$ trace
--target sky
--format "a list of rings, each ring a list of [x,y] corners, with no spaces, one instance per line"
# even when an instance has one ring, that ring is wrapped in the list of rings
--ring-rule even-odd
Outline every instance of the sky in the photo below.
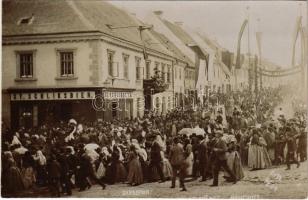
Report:
[[[212,39],[217,41],[221,46],[233,52],[236,52],[238,36],[240,28],[244,20],[249,17],[249,28],[250,48],[252,53],[257,53],[257,47],[255,35],[256,31],[262,32],[262,42],[261,40],[262,57],[286,68],[291,66],[292,52],[292,47],[295,29],[296,20],[298,16],[303,15],[302,24],[307,27],[307,1],[233,1],[173,1],[112,1],[111,3],[136,15],[139,19],[144,20],[147,14],[156,10],[164,11],[162,17],[172,22],[179,21],[183,22],[185,26],[194,30],[200,29]],[[248,46],[248,29],[246,29],[243,35],[241,48],[243,53],[247,52]],[[299,59],[299,40],[297,43],[297,59]]]

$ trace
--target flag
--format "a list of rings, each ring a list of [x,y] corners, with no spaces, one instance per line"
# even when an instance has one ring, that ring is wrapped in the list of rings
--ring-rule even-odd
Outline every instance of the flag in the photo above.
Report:
[[[296,23],[293,38],[293,42],[292,57],[292,66],[295,66],[295,51],[296,43],[299,33],[300,30],[302,26],[301,19],[302,21],[302,16],[299,16],[296,21]]]
[[[241,40],[243,33],[248,22],[248,21],[249,20],[245,19],[241,27],[238,38],[237,51],[236,65],[235,65],[237,69],[241,68],[241,59],[240,55],[241,56],[240,52]]]
[[[257,47],[258,49],[259,57],[261,60],[261,46],[262,32],[256,32]]]

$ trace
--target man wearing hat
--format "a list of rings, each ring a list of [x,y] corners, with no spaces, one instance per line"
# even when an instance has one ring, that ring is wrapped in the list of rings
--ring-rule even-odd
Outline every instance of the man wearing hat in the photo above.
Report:
[[[293,162],[297,164],[297,169],[300,165],[300,164],[296,156],[295,157],[296,145],[295,139],[296,141],[296,135],[293,134],[291,127],[287,126],[289,127],[286,127],[286,139],[287,149],[286,162],[287,166],[286,170],[290,170],[290,166],[291,164],[290,159],[293,159]]]
[[[218,177],[221,166],[224,170],[230,174],[231,180],[233,180],[234,183],[236,183],[236,178],[234,174],[230,169],[227,164],[227,156],[226,158],[227,147],[226,142],[222,139],[223,133],[221,130],[216,130],[215,132],[215,136],[216,140],[215,140],[213,148],[214,156],[214,174],[213,184],[210,186],[218,186]]]
[[[207,175],[208,175],[207,171],[208,157],[208,150],[206,138],[201,135],[198,135],[200,142],[198,148],[198,158],[199,164],[200,176],[201,174],[202,178],[199,182],[206,181]]]

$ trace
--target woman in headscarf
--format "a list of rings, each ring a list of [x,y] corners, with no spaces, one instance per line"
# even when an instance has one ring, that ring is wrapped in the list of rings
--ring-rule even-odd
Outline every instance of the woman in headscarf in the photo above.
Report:
[[[41,150],[38,150],[34,156],[33,156],[35,161],[36,161],[37,180],[39,185],[43,185],[45,184],[46,176],[46,172],[45,174],[46,168],[46,158],[43,154]]]
[[[249,147],[248,154],[248,167],[252,169],[252,170],[259,169],[263,169],[269,167],[271,164],[271,160],[270,162],[269,156],[265,148],[266,147],[266,143],[263,137],[261,137],[257,129],[254,129],[252,135]]]
[[[240,180],[244,177],[243,169],[240,156],[237,150],[237,142],[235,138],[231,138],[229,143],[228,144],[227,160],[227,164],[235,176],[238,182]],[[232,182],[233,181],[230,176],[226,171],[225,174],[224,178],[228,181]]]
[[[187,166],[186,170],[186,174],[187,176],[191,176],[193,171],[193,163],[194,159],[193,155],[192,146],[189,139],[187,137],[184,141],[184,150],[186,155],[185,158],[186,158],[184,162],[185,162]]]
[[[2,177],[3,181],[3,193],[5,193],[11,196],[17,197],[19,192],[22,192],[20,191],[24,190],[24,186],[21,173],[20,172],[20,171],[16,165],[14,159],[10,158],[7,162],[7,166],[8,168],[5,173],[5,176]]]
[[[135,139],[132,140],[132,145],[134,145],[137,153],[139,157],[139,159],[142,169],[143,174],[143,178],[144,182],[148,181],[149,180],[149,176],[148,172],[149,172],[147,161],[148,158],[147,153],[145,149],[141,147],[140,146],[137,140]]]
[[[122,152],[120,148],[116,144],[113,146],[113,150],[111,156],[110,174],[109,179],[110,184],[119,183],[117,182],[122,182],[122,183],[126,181],[127,173],[125,168],[122,162],[123,158]]]
[[[139,160],[138,154],[134,145],[131,145],[130,148],[129,157],[128,155],[129,165],[129,170],[127,180],[128,178],[128,184],[135,186],[139,185],[143,183],[143,176],[141,164]]]
[[[34,184],[36,182],[36,178],[34,170],[35,166],[35,161],[30,151],[26,151],[22,160],[23,164],[23,167],[22,172],[24,185],[26,189],[31,188]]]

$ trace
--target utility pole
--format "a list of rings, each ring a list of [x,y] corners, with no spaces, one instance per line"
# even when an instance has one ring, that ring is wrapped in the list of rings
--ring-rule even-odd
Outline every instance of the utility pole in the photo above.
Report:
[[[259,94],[257,93],[259,92],[258,89],[258,58],[256,54],[254,57],[254,61],[253,65],[254,65],[255,84],[255,91],[256,99],[257,99]]]
[[[247,11],[248,27],[247,26],[248,30],[247,32],[248,34],[248,38],[247,36],[248,40],[248,77],[249,75],[248,79],[249,89],[250,93],[252,90],[252,75],[251,62],[250,47],[250,18],[249,11],[250,7],[248,6],[246,7]]]

